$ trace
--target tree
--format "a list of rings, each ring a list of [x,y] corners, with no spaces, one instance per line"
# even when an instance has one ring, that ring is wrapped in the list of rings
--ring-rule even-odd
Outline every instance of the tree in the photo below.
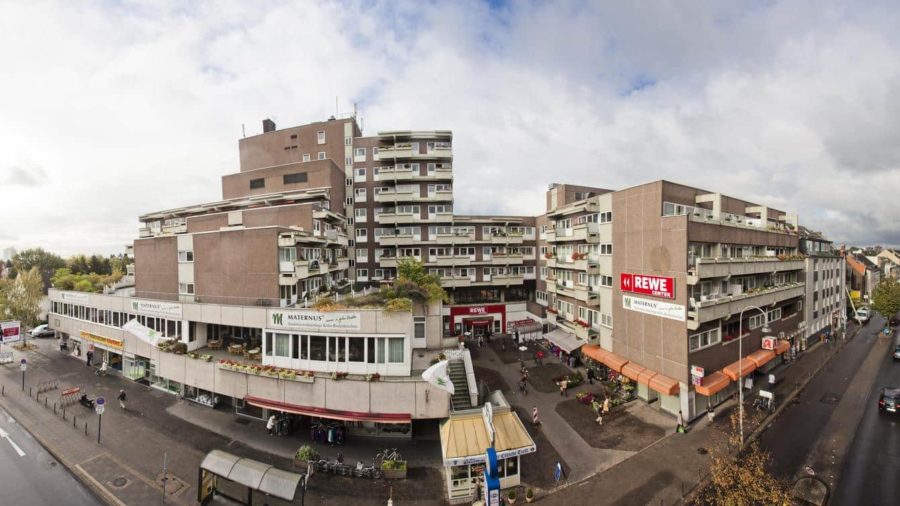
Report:
[[[872,308],[888,318],[893,318],[900,310],[900,282],[892,278],[888,278],[881,281],[877,287],[873,290],[872,303]]]
[[[32,248],[16,254],[12,259],[14,270],[10,277],[16,277],[18,274],[30,271],[33,267],[37,267],[42,280],[44,294],[50,285],[50,279],[58,268],[62,268],[66,266],[65,262],[60,256],[46,251],[41,248]]]
[[[408,292],[410,298],[423,302],[433,302],[442,301],[447,302],[448,298],[445,290],[441,287],[440,278],[436,275],[426,273],[423,263],[412,258],[403,258],[398,262],[397,267],[398,276],[393,289],[399,292]]]
[[[768,470],[771,464],[771,456],[760,448],[756,440],[752,440],[742,448],[737,427],[737,414],[731,416],[731,429],[719,443],[710,452],[710,460],[711,476],[709,485],[701,492],[698,502],[702,504],[733,506],[776,505],[787,505],[792,503],[787,483],[773,476]]]
[[[33,327],[40,323],[40,303],[43,297],[43,282],[41,278],[41,273],[36,265],[29,270],[22,272],[14,279],[0,279],[0,317],[21,321],[23,325]]]

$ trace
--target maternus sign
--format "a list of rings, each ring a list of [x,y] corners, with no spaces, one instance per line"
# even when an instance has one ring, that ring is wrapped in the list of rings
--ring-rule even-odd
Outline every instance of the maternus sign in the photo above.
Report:
[[[324,329],[347,330],[359,330],[361,325],[361,313],[343,312],[320,312],[312,310],[268,310],[268,326],[289,329]]]
[[[177,303],[143,300],[131,300],[131,309],[135,312],[140,314],[167,317],[182,318],[182,304]]]

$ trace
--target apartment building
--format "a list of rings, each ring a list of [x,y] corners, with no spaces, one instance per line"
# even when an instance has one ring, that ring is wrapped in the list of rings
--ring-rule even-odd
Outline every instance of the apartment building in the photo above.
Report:
[[[617,191],[553,185],[548,193],[548,212],[540,228],[546,240],[547,277],[538,281],[537,302],[547,304],[548,321],[557,328],[547,335],[562,348],[581,347],[582,354],[637,382],[638,396],[668,412],[692,417],[734,392],[736,382],[756,369],[768,370],[781,360],[781,356],[803,331],[804,263],[799,251],[796,217],[775,209],[728,196],[665,181],[658,181]],[[762,328],[768,326],[769,332],[763,337]],[[740,356],[737,342],[742,341]]]
[[[800,251],[804,256],[806,281],[805,308],[805,321],[806,331],[801,346],[804,348],[813,344],[825,333],[836,331],[844,326],[846,318],[845,312],[846,304],[846,264],[838,251],[834,249],[832,242],[818,232],[799,226],[799,243]]]

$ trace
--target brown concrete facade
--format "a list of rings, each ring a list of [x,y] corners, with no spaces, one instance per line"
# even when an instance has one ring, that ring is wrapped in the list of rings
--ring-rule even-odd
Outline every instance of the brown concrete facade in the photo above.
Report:
[[[242,210],[242,226],[246,228],[278,226],[287,227],[300,227],[309,232],[313,229],[313,220],[312,216],[314,203],[297,204],[256,208]],[[228,227],[228,213],[216,213],[191,217],[187,218],[187,233],[193,233],[217,231],[224,227]]]
[[[204,302],[226,304],[255,305],[256,300],[263,299],[278,301],[279,296],[278,233],[286,230],[276,227],[219,231],[195,234],[193,238],[194,260],[195,297]]]
[[[613,351],[643,366],[683,382],[687,382],[689,372],[687,330],[685,321],[678,321],[624,309],[619,282],[623,273],[671,277],[675,279],[675,300],[659,300],[688,307],[688,293],[686,281],[688,223],[686,216],[662,217],[663,180],[615,192],[612,198],[614,252],[613,257]],[[644,298],[657,299],[647,295],[639,295]]]
[[[346,189],[344,172],[333,160],[317,160],[308,162],[293,163],[231,174],[222,177],[222,185],[223,199],[231,199],[255,195],[322,188],[328,188],[330,199],[330,210],[339,213],[343,212]],[[284,179],[292,176],[306,180],[294,183],[287,183]]]
[[[178,288],[178,257],[176,237],[172,236],[140,239],[134,240],[135,276],[135,286],[136,296],[166,300],[177,300],[179,292]]]
[[[344,124],[349,122],[353,124],[354,138],[362,135],[354,118],[331,120],[277,130],[239,140],[240,172],[275,166],[302,162],[304,155],[308,155],[311,161],[318,160],[318,152],[325,152],[325,159],[330,159],[343,166],[345,140],[344,133],[345,129]],[[325,131],[325,143],[318,144],[318,131]]]

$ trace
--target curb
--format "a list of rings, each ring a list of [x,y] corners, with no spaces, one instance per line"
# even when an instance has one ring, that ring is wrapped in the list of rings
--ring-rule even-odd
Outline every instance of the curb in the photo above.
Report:
[[[99,499],[109,506],[123,506],[124,504],[114,496],[99,483],[86,473],[82,471],[78,465],[71,463],[67,457],[50,442],[30,428],[28,424],[24,424],[20,422],[19,425],[35,439],[51,456],[58,461],[83,485],[89,490]],[[5,402],[0,397],[0,405],[11,414],[20,412],[16,409],[10,409],[9,402]]]

